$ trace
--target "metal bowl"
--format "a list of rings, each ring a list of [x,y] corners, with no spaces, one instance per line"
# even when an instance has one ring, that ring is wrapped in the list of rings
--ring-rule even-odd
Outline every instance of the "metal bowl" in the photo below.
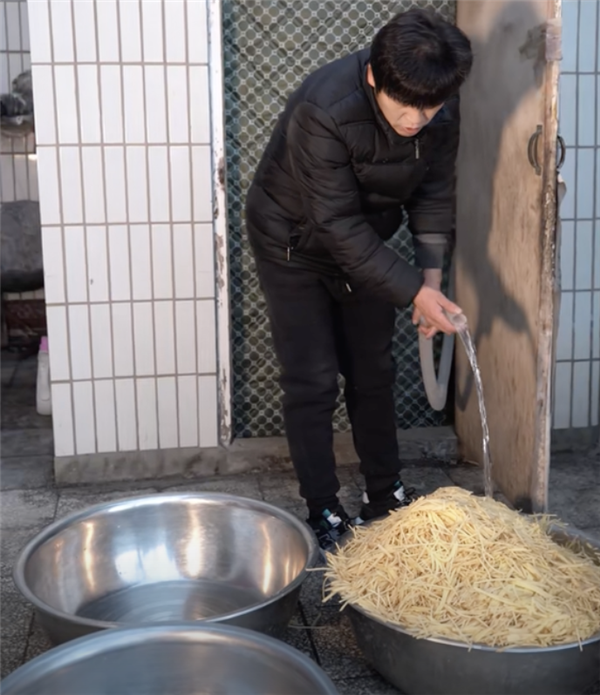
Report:
[[[298,651],[274,639],[255,632],[233,627],[180,624],[117,629],[87,636],[56,648],[22,666],[2,682],[2,695],[197,695],[221,695],[225,693],[252,695],[336,695],[337,690],[319,666]]]
[[[206,621],[227,623],[276,634],[286,626],[295,610],[303,580],[317,556],[317,543],[308,526],[290,514],[263,502],[222,494],[195,494],[185,493],[147,496],[101,504],[69,516],[47,527],[24,548],[14,567],[15,583],[21,592],[36,608],[40,621],[53,642],[60,643],[101,629],[155,622]]]
[[[382,621],[357,606],[350,605],[346,609],[359,647],[367,659],[383,677],[407,695],[574,695],[582,692],[596,681],[600,674],[600,633],[580,644],[576,643],[547,648],[530,648],[498,650],[481,645],[474,645],[470,648],[463,643],[444,639],[417,639],[398,626]],[[552,534],[556,542],[563,544],[572,543],[589,552],[590,556],[599,561],[590,548],[600,548],[598,541],[583,534],[569,534],[557,529]]]

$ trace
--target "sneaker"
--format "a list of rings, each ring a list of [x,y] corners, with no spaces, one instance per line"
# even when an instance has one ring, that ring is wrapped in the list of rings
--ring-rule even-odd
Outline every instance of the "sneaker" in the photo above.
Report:
[[[344,533],[346,533],[352,525],[352,521],[340,504],[333,512],[328,509],[323,510],[320,516],[316,517],[310,517],[307,522],[315,534],[320,547],[323,552],[332,552]]]
[[[362,505],[359,517],[357,517],[354,523],[358,525],[386,515],[391,511],[407,506],[417,498],[415,488],[405,488],[401,481],[397,481],[387,495],[380,501],[371,503],[366,492],[363,492]]]

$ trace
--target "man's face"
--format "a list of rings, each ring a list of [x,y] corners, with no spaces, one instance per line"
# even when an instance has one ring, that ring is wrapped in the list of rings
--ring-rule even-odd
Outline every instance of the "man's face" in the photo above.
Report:
[[[411,137],[416,135],[422,128],[428,124],[442,107],[443,104],[432,108],[420,109],[410,106],[405,105],[392,99],[382,91],[375,90],[375,97],[379,107],[383,115],[395,132],[404,137]],[[375,89],[375,84],[370,64],[367,69],[367,78],[369,85]]]

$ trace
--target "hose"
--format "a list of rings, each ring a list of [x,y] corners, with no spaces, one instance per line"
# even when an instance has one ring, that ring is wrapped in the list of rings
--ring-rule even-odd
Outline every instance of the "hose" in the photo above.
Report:
[[[430,405],[435,411],[443,410],[447,401],[448,387],[453,360],[455,339],[454,335],[444,335],[443,340],[438,372],[436,375],[433,347],[434,343],[433,339],[427,339],[419,332],[419,352],[422,376],[426,394]],[[449,273],[448,298],[454,302],[455,278],[455,261],[453,256]]]

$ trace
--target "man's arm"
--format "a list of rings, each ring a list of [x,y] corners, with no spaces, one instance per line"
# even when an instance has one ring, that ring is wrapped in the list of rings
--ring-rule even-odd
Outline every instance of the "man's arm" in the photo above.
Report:
[[[356,282],[378,296],[398,306],[404,307],[409,305],[423,284],[422,274],[391,249],[385,245],[366,220],[362,212],[358,183],[351,166],[350,156],[347,147],[340,137],[336,124],[324,111],[309,103],[302,103],[295,110],[288,125],[287,137],[293,171],[301,190],[305,214],[338,265]]]
[[[459,112],[459,101],[457,97],[449,101],[445,107],[451,120],[446,124],[432,125],[436,132],[432,145],[434,158],[424,179],[405,206],[409,217],[409,227],[413,236],[417,266],[426,271],[430,269],[442,269],[445,253],[448,247],[454,222],[455,188],[455,168],[459,142],[460,119]],[[426,279],[437,277],[441,278],[441,272],[437,273],[426,273]]]

